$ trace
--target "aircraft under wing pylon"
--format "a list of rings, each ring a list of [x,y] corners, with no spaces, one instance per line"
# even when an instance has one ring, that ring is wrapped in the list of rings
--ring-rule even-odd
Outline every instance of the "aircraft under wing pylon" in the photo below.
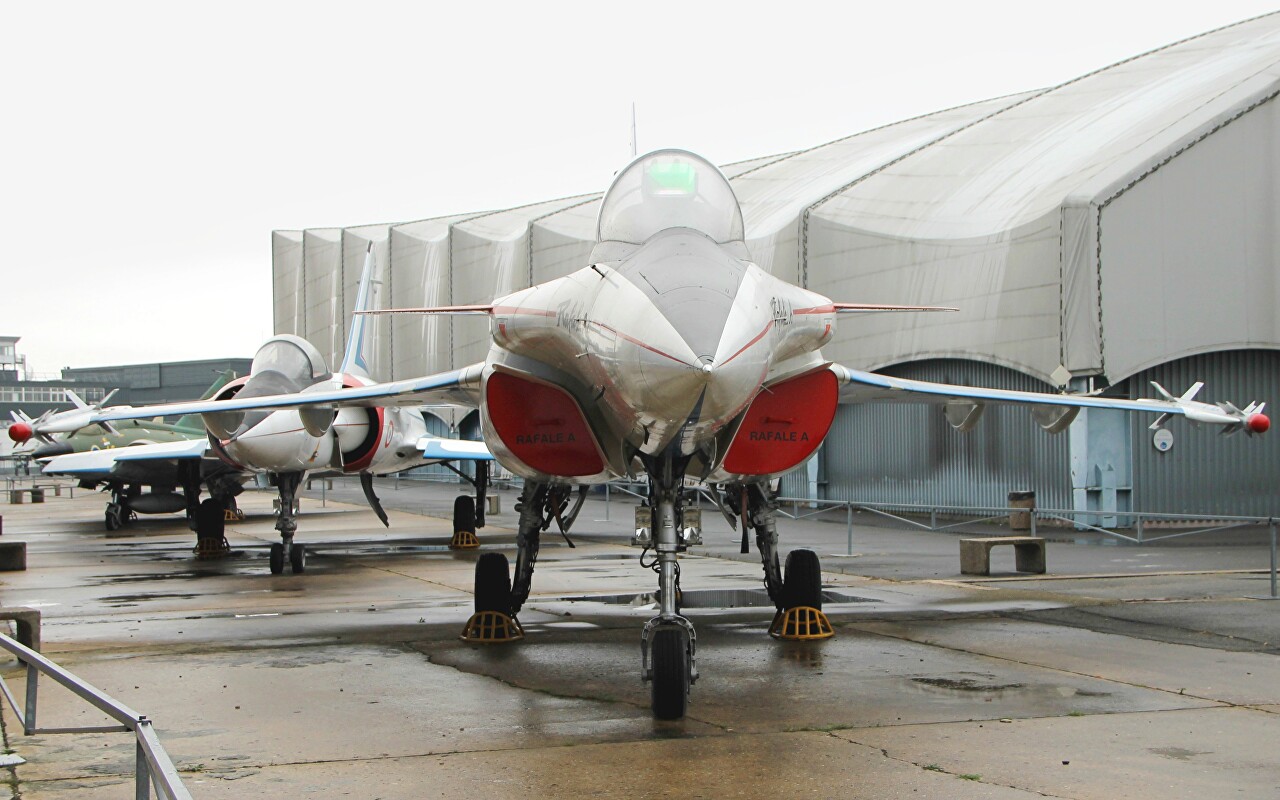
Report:
[[[1243,430],[1250,434],[1264,433],[1270,428],[1270,419],[1262,412],[1265,404],[1252,403],[1242,411],[1229,403],[1211,404],[1192,399],[1202,384],[1198,384],[1181,397],[1171,395],[1157,384],[1153,384],[1163,399],[1126,399],[1083,394],[1054,394],[953,385],[899,378],[833,365],[832,369],[840,383],[840,403],[875,402],[906,402],[942,405],[951,424],[962,431],[972,428],[986,404],[1008,404],[1030,406],[1039,424],[1053,434],[1066,428],[1083,407],[1161,414],[1151,427],[1161,427],[1173,416],[1182,416],[1195,423],[1221,425],[1226,433]]]

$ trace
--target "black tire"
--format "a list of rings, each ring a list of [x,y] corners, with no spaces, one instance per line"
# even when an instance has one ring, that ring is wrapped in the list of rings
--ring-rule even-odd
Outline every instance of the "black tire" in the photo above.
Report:
[[[284,563],[284,549],[282,543],[273,543],[270,548],[269,563],[271,574],[275,575],[279,575],[283,573]]]
[[[476,562],[474,606],[476,612],[493,611],[510,615],[512,602],[511,597],[511,582],[508,561],[505,555],[499,552],[488,552],[482,554]]]
[[[822,580],[819,557],[812,550],[798,549],[790,552],[786,557],[784,579],[784,601],[786,609],[806,606],[821,610],[822,606]]]
[[[115,531],[122,527],[124,523],[122,513],[119,507],[112,504],[107,507],[105,514],[105,527],[107,531]]]
[[[208,498],[201,502],[196,511],[196,532],[199,539],[209,538],[220,539],[225,535],[225,512],[223,504],[216,499]]]
[[[687,632],[680,627],[663,627],[654,631],[650,650],[652,672],[651,689],[651,703],[654,716],[658,719],[673,720],[682,718],[687,710],[690,683]]]
[[[300,544],[294,543],[290,550],[290,566],[293,574],[302,574],[305,570],[305,548]]]
[[[474,498],[467,496],[460,496],[455,499],[453,516],[454,524],[454,532],[466,531],[472,533],[476,532],[476,519]]]

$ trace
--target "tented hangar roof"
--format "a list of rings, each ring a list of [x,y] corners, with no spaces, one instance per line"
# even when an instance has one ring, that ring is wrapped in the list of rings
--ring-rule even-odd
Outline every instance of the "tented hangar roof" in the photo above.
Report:
[[[742,205],[750,253],[763,268],[841,301],[954,305],[962,311],[944,315],[872,315],[846,321],[824,353],[840,362],[869,369],[931,357],[969,358],[1009,366],[1045,380],[1062,364],[1076,376],[1101,375],[1114,382],[1149,366],[1202,351],[1280,347],[1277,190],[1280,186],[1280,14],[1272,14],[1193,37],[1055,86],[925,115],[805,150],[724,166]],[[553,200],[522,207],[407,223],[274,233],[275,329],[304,335],[334,361],[338,360],[367,243],[374,243],[394,307],[475,303],[582,268],[592,248],[599,194]],[[482,360],[487,346],[484,319],[402,316],[384,325],[381,377],[407,377]]]

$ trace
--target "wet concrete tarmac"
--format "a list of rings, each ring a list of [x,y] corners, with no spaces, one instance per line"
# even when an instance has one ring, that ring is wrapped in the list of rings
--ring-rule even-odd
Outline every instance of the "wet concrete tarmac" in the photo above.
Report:
[[[474,553],[448,552],[449,521],[400,510],[384,531],[366,508],[336,502],[340,490],[304,503],[300,537],[309,547],[306,575],[267,575],[267,547],[274,539],[268,494],[246,494],[247,521],[227,526],[234,556],[209,562],[192,559],[192,536],[176,517],[144,518],[116,537],[101,530],[101,497],[52,498],[42,506],[1,506],[5,540],[28,541],[28,572],[0,573],[0,603],[42,608],[45,654],[151,718],[195,798],[438,797],[1192,798],[1280,796],[1280,661],[1276,658],[1280,604],[1252,599],[1267,589],[1258,546],[1159,549],[1052,544],[1047,577],[961,579],[955,537],[858,526],[853,556],[825,558],[827,590],[844,602],[827,605],[838,636],[822,643],[780,643],[764,635],[772,609],[751,604],[761,576],[758,561],[738,558],[730,531],[708,528],[709,546],[681,562],[686,590],[718,592],[687,612],[699,630],[700,674],[685,721],[652,721],[639,671],[639,629],[652,612],[653,577],[625,544],[629,505],[589,503],[574,548],[547,536],[530,602],[520,617],[529,636],[514,646],[477,646],[456,639],[469,610]],[[4,743],[26,762],[7,769],[6,791],[14,798],[132,798],[133,739],[126,734],[25,736],[6,710]],[[97,725],[103,718],[60,689],[41,685],[41,725]],[[784,541],[845,553],[845,526],[811,521],[782,523]],[[379,491],[392,507],[446,514],[454,489],[438,486]],[[482,536],[485,547],[512,548],[510,494]],[[4,676],[20,692],[22,673],[10,666]]]

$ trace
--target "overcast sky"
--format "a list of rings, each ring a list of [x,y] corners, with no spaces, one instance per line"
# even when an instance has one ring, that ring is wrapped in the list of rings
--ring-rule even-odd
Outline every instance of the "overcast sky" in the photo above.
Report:
[[[270,230],[412,220],[602,190],[630,154],[630,107],[637,103],[640,150],[684,146],[720,163],[803,148],[922,113],[1060,82],[1161,45],[1270,11],[1275,4],[1242,0],[1150,2],[888,2],[882,3],[712,2],[544,3],[438,4],[401,2],[10,3],[0,17],[3,166],[0,211],[5,239],[0,334],[16,335],[37,374],[69,367],[251,355],[272,330]]]

